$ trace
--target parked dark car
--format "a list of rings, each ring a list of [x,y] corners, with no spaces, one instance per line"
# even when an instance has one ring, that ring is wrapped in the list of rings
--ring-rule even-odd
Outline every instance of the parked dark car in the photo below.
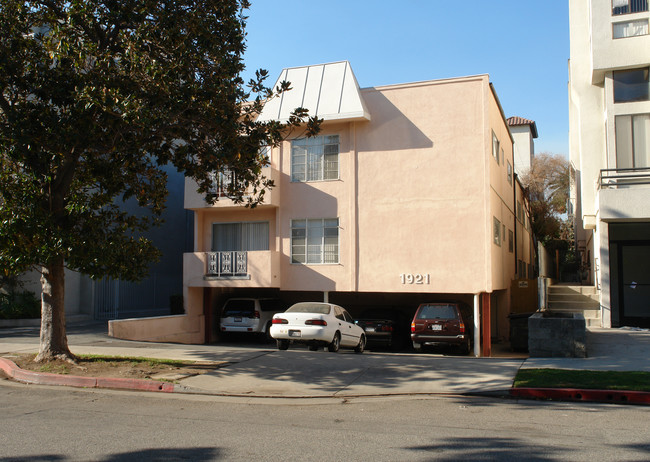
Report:
[[[372,345],[390,348],[400,348],[403,344],[404,336],[402,332],[405,328],[408,333],[408,322],[404,320],[405,316],[400,312],[386,308],[372,308],[364,311],[355,323],[365,331],[367,339],[368,345]]]
[[[473,324],[473,313],[469,306],[461,302],[436,302],[434,303],[422,303],[417,309],[411,324],[411,339],[413,343],[413,348],[417,351],[421,351],[423,345],[450,345],[458,347],[463,355],[471,352]]]

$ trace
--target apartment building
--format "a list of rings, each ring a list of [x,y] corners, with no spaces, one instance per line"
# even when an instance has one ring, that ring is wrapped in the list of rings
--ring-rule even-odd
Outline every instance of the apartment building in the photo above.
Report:
[[[573,208],[575,214],[577,244],[582,255],[583,283],[593,285],[598,289],[603,327],[632,326],[650,326],[650,92],[649,86],[650,56],[649,13],[647,0],[570,0],[570,58],[569,69],[570,159],[576,174],[572,192]]]
[[[270,163],[264,174],[276,183],[260,206],[249,210],[224,197],[212,206],[205,203],[192,180],[186,179],[185,208],[194,212],[195,251],[184,255],[185,316],[111,322],[111,333],[117,337],[195,343],[213,341],[218,334],[219,309],[228,297],[277,297],[289,303],[307,300],[325,300],[345,306],[356,317],[366,308],[379,306],[401,311],[409,317],[420,302],[455,299],[475,307],[476,323],[489,347],[489,338],[507,338],[511,281],[533,266],[532,243],[520,187],[514,175],[513,139],[493,86],[485,75],[393,85],[360,89],[348,61],[283,70],[279,80],[291,81],[293,90],[266,105],[260,120],[285,120],[292,109],[303,106],[324,120],[320,134],[310,139],[297,132],[279,146],[266,150]],[[477,344],[481,342],[480,331],[476,329]],[[222,176],[216,185],[228,180]]]

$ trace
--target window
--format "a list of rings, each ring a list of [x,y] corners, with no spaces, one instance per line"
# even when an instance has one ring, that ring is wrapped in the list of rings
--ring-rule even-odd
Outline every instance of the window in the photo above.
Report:
[[[508,160],[507,162],[507,179],[509,184],[512,185],[513,177],[512,165],[511,164]]]
[[[269,222],[237,222],[235,223],[217,223],[213,224],[212,233],[212,251],[250,251],[269,250]]]
[[[500,144],[498,139],[495,133],[493,131],[492,134],[492,154],[495,159],[496,159],[497,163],[499,163],[499,156]]]
[[[495,217],[493,217],[493,241],[495,245],[501,246],[501,224],[499,220]]]
[[[618,71],[613,71],[614,103],[624,102],[645,101],[649,101],[649,74],[650,68],[642,68],[640,69],[634,69]]]
[[[259,150],[259,154],[260,158],[265,160],[266,162],[270,162],[271,155],[271,151],[272,147],[267,145],[263,145],[265,146],[261,146]]]
[[[339,262],[339,221],[337,217],[334,219],[313,219],[291,220],[291,253],[292,263],[321,264],[335,264]]]
[[[508,249],[510,253],[513,253],[514,249],[514,234],[512,230],[508,230]]]
[[[327,135],[293,140],[291,150],[291,180],[297,182],[328,180],[335,180],[339,178],[339,135]]]
[[[648,35],[648,19],[640,19],[636,20],[614,23],[613,26],[613,38],[617,39],[638,36]]]
[[[617,168],[645,168],[650,167],[650,114],[639,114],[635,115],[616,116],[615,121],[616,143],[616,160]]]
[[[648,11],[648,0],[612,0],[612,15],[618,15],[641,12]]]

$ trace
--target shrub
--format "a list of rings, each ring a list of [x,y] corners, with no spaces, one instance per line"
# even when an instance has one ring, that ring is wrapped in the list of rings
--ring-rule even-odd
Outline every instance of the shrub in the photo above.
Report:
[[[34,293],[29,291],[13,292],[0,292],[0,319],[18,319],[39,318],[41,314],[41,303],[39,299]]]

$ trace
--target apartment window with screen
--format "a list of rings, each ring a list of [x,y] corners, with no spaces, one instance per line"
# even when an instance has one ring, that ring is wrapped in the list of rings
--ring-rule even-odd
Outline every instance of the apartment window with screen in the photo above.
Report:
[[[629,70],[613,71],[614,103],[626,102],[648,101],[650,92],[649,75],[650,68],[642,68]]]
[[[635,20],[613,23],[613,38],[618,39],[631,37],[648,35],[649,31],[648,23],[648,19],[639,19]]]
[[[616,160],[617,168],[621,169],[628,168],[646,168],[650,167],[650,114],[638,114],[632,115],[616,116],[615,121],[616,143]]]
[[[493,217],[493,241],[495,245],[501,246],[501,224],[499,220],[495,217]]]
[[[510,253],[513,253],[514,251],[514,234],[512,230],[508,230],[508,249]]]
[[[499,157],[500,143],[495,133],[493,131],[492,133],[492,154],[495,159],[496,159],[497,163],[499,163]]]
[[[291,255],[292,263],[313,264],[337,264],[339,261],[339,221],[337,217],[332,219],[300,219],[291,221]]]
[[[512,185],[513,177],[512,165],[511,164],[508,160],[507,162],[507,179],[509,184]]]
[[[293,140],[291,144],[291,179],[295,182],[302,182],[326,180],[335,180],[339,179],[339,135],[327,135],[308,138],[302,138]]]
[[[212,251],[252,251],[269,250],[269,222],[237,222],[235,223],[215,223],[212,227]]]
[[[648,0],[612,0],[612,15],[619,15],[642,12],[648,11]]]

